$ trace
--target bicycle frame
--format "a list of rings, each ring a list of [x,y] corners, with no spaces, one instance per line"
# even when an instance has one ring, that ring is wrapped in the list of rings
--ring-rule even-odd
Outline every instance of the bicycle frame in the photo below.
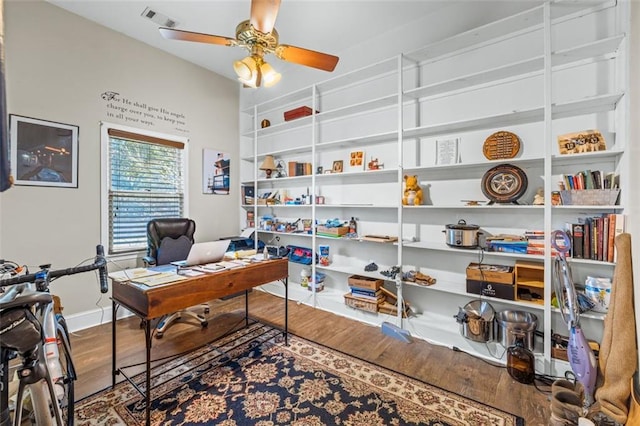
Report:
[[[0,295],[0,319],[3,315],[10,320],[4,321],[0,334],[12,335],[12,330],[27,324],[31,340],[20,342],[3,341],[1,346],[2,380],[0,387],[0,426],[11,426],[11,410],[9,406],[9,361],[19,355],[22,361],[17,371],[19,381],[14,412],[13,426],[22,426],[22,406],[26,389],[30,392],[34,419],[38,425],[64,425],[62,411],[63,407],[67,406],[67,424],[73,425],[73,383],[76,379],[66,324],[63,317],[54,313],[53,299],[49,292],[49,285],[51,278],[99,269],[101,293],[108,291],[106,266],[102,246],[97,246],[96,261],[90,265],[49,272],[48,265],[42,266],[42,270],[35,274],[28,274],[8,279],[0,280],[0,287],[11,286],[8,291]],[[34,329],[39,335],[38,341],[34,343]],[[64,355],[64,366],[60,361]]]

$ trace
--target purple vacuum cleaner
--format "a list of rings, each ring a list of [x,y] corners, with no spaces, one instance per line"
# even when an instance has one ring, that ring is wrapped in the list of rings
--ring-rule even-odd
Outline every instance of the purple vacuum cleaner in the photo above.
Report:
[[[580,326],[580,307],[578,303],[578,297],[566,259],[571,247],[571,241],[566,232],[560,230],[552,231],[552,238],[551,243],[557,252],[554,262],[554,275],[553,279],[556,296],[563,321],[567,324],[570,333],[567,351],[569,362],[577,381],[583,385],[585,393],[584,408],[591,406],[594,401],[594,395],[597,372],[596,358]]]

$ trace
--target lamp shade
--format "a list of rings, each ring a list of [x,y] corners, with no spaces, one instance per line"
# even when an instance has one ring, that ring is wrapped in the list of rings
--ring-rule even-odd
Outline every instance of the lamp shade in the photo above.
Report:
[[[278,83],[281,78],[281,74],[276,72],[267,62],[263,62],[261,66],[260,65],[260,70],[265,87],[270,87]]]
[[[256,64],[252,57],[248,56],[243,59],[234,62],[233,66],[236,73],[241,80],[251,80],[252,76],[256,69]]]
[[[274,159],[275,158],[271,155],[266,155],[262,163],[259,168],[261,170],[267,170],[271,171],[276,170],[276,167],[277,169]]]

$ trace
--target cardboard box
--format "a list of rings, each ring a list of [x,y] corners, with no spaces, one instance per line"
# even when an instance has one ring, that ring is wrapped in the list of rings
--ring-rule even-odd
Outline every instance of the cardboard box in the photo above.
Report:
[[[312,114],[312,110],[310,107],[306,106],[302,106],[292,110],[286,111],[284,113],[284,120],[287,121],[291,121],[291,120],[307,116],[309,116]]]
[[[515,300],[515,286],[508,284],[502,284],[476,280],[466,279],[466,289],[468,293],[476,294],[480,294],[484,296],[499,298],[507,300]]]
[[[351,286],[366,289],[377,290],[381,288],[385,280],[372,278],[357,275],[353,275],[348,277],[348,282],[349,286]]]
[[[336,227],[332,227],[318,226],[317,228],[317,232],[327,234],[341,236],[347,234],[349,230],[349,228],[345,226]]]
[[[483,281],[493,283],[514,285],[514,268],[511,266],[500,265],[482,264],[481,266],[477,263],[470,263],[466,269],[466,274],[467,280]]]

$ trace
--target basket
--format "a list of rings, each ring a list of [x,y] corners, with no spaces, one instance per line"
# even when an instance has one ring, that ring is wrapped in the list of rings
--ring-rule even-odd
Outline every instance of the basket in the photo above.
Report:
[[[616,205],[620,190],[621,189],[587,189],[583,190],[570,190],[560,191],[562,202],[565,205]]]

